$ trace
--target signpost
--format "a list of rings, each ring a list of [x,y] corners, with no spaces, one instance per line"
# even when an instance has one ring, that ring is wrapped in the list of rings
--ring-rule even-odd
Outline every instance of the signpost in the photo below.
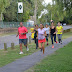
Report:
[[[18,7],[17,18],[17,22],[18,20],[18,13],[23,13],[23,2],[16,2],[18,3]]]
[[[18,13],[23,13],[23,2],[18,2]]]

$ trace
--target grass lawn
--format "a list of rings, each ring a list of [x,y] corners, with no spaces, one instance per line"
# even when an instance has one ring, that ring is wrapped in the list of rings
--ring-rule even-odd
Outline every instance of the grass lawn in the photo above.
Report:
[[[20,49],[19,50],[19,45],[15,46],[15,49],[14,50],[10,50],[12,49],[10,48],[9,47],[7,51],[1,50],[0,51],[0,67],[1,67],[16,60],[25,56],[30,55],[35,52],[39,50],[40,49],[36,50],[35,47],[36,47],[33,41],[32,43],[27,46],[31,49],[30,50],[28,53],[26,50],[24,46],[23,45],[23,50],[24,54],[23,55],[19,55]],[[66,33],[63,35],[63,39],[67,38],[71,36],[72,36],[72,32],[68,32],[70,33]],[[51,45],[51,41],[49,37],[49,45]],[[46,48],[46,45],[45,46]]]
[[[23,45],[23,50],[24,54],[23,55],[19,55],[20,49],[19,50],[19,45],[15,46],[15,49],[14,50],[10,50],[12,49],[10,48],[9,47],[7,51],[1,50],[0,51],[0,67],[1,67],[16,60],[25,56],[30,55],[35,52],[39,50],[36,50],[35,48],[35,44],[33,43],[28,45],[30,49],[29,52],[27,52],[25,47]]]
[[[69,44],[60,49],[54,52],[56,53],[53,54],[48,56],[39,63],[34,66],[30,69],[24,72],[72,72],[72,42],[69,43]]]

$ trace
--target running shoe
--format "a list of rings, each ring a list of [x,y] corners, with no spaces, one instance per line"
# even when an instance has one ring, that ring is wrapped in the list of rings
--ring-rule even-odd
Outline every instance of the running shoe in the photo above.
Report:
[[[56,43],[58,43],[57,40]]]
[[[54,48],[54,46],[51,47]]]
[[[60,43],[62,44],[62,40]]]
[[[60,41],[59,42],[60,44]]]
[[[23,52],[21,52],[18,54],[23,54]]]
[[[41,47],[41,53],[43,49]]]
[[[29,48],[27,46],[27,51],[29,51]]]
[[[48,42],[47,45],[49,45]]]
[[[35,48],[38,49],[38,47]]]

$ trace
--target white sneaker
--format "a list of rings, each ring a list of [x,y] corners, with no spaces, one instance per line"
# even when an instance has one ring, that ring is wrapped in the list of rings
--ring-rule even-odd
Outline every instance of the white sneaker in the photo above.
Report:
[[[61,43],[62,45],[62,42]]]
[[[23,54],[23,52],[21,52],[18,54]]]
[[[29,48],[27,48],[27,51],[29,51]]]

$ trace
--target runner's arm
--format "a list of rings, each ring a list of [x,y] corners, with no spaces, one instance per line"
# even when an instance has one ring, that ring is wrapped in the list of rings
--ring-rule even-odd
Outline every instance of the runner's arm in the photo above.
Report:
[[[35,28],[34,30],[30,33],[35,33]]]
[[[26,33],[21,33],[21,35],[27,34],[29,32],[24,32]]]
[[[63,27],[61,31],[62,33],[63,31]]]
[[[44,32],[44,36],[47,36],[46,31]]]
[[[57,32],[57,30],[55,26],[55,30],[54,34],[58,33]]]
[[[25,28],[25,33],[21,33],[21,35],[27,34],[28,32],[27,28]]]
[[[36,39],[38,39],[38,32],[37,30],[37,35]]]
[[[51,32],[51,26],[49,30],[49,36]]]
[[[57,27],[56,28],[56,32],[58,32]]]
[[[19,34],[19,31],[16,36],[17,38]]]

